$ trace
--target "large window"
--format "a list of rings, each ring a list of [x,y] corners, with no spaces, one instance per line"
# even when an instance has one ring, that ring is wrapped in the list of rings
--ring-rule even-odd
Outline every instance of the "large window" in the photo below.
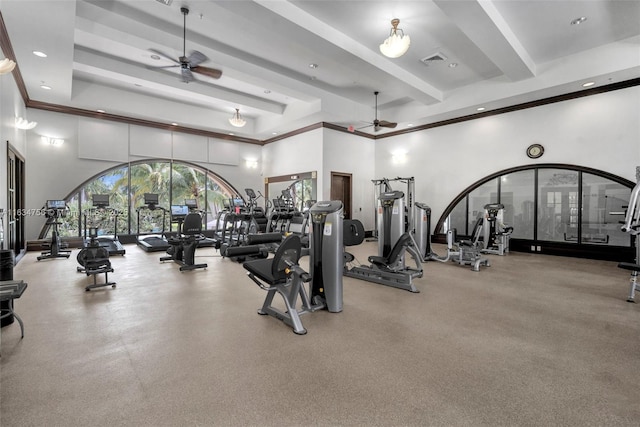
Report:
[[[131,234],[155,232],[162,230],[162,211],[152,212],[140,210],[140,226],[138,222],[138,208],[144,205],[144,193],[154,193],[159,195],[159,206],[169,211],[171,204],[184,204],[186,199],[197,199],[198,207],[205,214],[207,230],[213,228],[217,214],[223,207],[223,202],[238,193],[231,185],[215,173],[190,163],[159,160],[147,160],[124,165],[109,170],[87,181],[71,193],[66,199],[69,209],[66,216],[60,220],[59,232],[61,236],[82,236],[84,232],[84,224],[98,228],[98,234],[113,234],[117,223],[117,234]],[[109,195],[109,209],[105,210],[103,215],[87,216],[91,211],[93,195]],[[165,226],[169,231],[169,218],[167,214]]]
[[[578,172],[555,169],[544,169],[538,171],[538,216],[537,225],[538,232],[537,239],[548,241],[561,241],[578,243],[579,205],[578,193],[579,177]]]
[[[631,235],[620,230],[620,224],[634,183],[612,175],[592,169],[562,165],[539,165],[534,167],[516,168],[489,176],[471,186],[448,207],[435,228],[436,240],[450,227],[457,229],[459,235],[469,236],[476,220],[483,212],[484,205],[490,203],[500,203],[504,205],[504,222],[514,228],[512,236],[512,247],[521,250],[572,255],[572,251],[580,256],[608,259],[622,259],[632,246]]]
[[[533,170],[526,170],[524,171],[515,172],[505,174],[500,177],[500,202],[505,206],[504,217],[504,222],[514,228],[512,235],[513,238],[534,239],[534,185],[535,175]]]

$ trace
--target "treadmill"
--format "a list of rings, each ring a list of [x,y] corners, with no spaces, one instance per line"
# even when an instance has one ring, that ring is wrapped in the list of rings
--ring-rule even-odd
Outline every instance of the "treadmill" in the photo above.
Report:
[[[166,219],[167,213],[165,208],[158,206],[159,200],[158,194],[148,193],[144,193],[144,205],[136,208],[137,214],[137,243],[139,247],[148,252],[153,252],[166,251],[170,246],[166,238],[165,233]],[[155,222],[161,222],[161,227],[157,229],[154,227],[147,232],[141,232],[141,214],[155,219]]]
[[[83,226],[84,230],[83,241],[85,248],[89,243],[90,239],[88,235],[88,229],[94,227],[100,229],[98,223],[103,224],[107,221],[113,220],[113,235],[101,234],[96,239],[101,246],[107,249],[110,255],[124,255],[126,251],[118,238],[117,231],[117,225],[119,213],[116,209],[109,208],[109,194],[94,194],[92,197],[92,207],[83,212]],[[91,222],[89,227],[87,222]]]

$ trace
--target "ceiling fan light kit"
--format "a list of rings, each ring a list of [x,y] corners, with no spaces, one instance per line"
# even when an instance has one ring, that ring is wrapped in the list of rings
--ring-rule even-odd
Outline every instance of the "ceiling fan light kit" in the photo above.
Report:
[[[1,61],[0,62],[0,75],[2,74],[6,74],[10,72],[15,68],[16,64],[14,61],[8,58],[6,58]]]
[[[398,58],[406,53],[410,45],[410,37],[404,34],[403,30],[397,28],[401,20],[395,18],[391,20],[392,28],[391,28],[389,37],[380,45],[380,50],[382,54],[390,58]]]
[[[239,127],[244,127],[246,124],[246,122],[240,114],[238,108],[236,108],[236,111],[234,115],[229,120],[229,121],[232,126]]]

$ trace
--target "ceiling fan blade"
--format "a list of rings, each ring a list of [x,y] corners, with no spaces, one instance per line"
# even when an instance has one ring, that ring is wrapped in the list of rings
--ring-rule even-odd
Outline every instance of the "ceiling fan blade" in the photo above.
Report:
[[[192,51],[187,58],[187,60],[189,64],[192,68],[197,66],[203,62],[207,61],[208,59],[205,55],[198,51]]]
[[[220,78],[222,74],[222,71],[220,70],[207,67],[199,66],[193,67],[192,65],[191,70],[191,71],[197,73],[216,79]]]
[[[191,71],[188,67],[185,67],[183,66],[181,71],[182,77],[183,82],[188,83],[194,80],[196,80],[195,79]]]
[[[381,127],[392,128],[394,128],[398,125],[396,124],[398,123],[381,120],[382,121],[379,121],[377,125]]]
[[[147,69],[155,70],[158,69],[163,69],[180,67],[180,64],[175,64],[177,65],[161,66],[146,66]]]
[[[169,60],[178,64],[180,64],[181,63],[167,54],[163,52],[156,49],[150,48],[149,51],[150,51]]]

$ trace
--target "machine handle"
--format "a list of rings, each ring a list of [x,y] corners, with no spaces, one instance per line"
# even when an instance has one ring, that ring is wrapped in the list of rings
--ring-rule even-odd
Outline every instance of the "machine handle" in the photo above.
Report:
[[[311,275],[308,273],[298,265],[294,264],[290,261],[289,260],[285,260],[285,262],[288,266],[286,271],[288,275],[289,274],[292,273],[297,275],[304,283],[311,281],[312,279]]]

